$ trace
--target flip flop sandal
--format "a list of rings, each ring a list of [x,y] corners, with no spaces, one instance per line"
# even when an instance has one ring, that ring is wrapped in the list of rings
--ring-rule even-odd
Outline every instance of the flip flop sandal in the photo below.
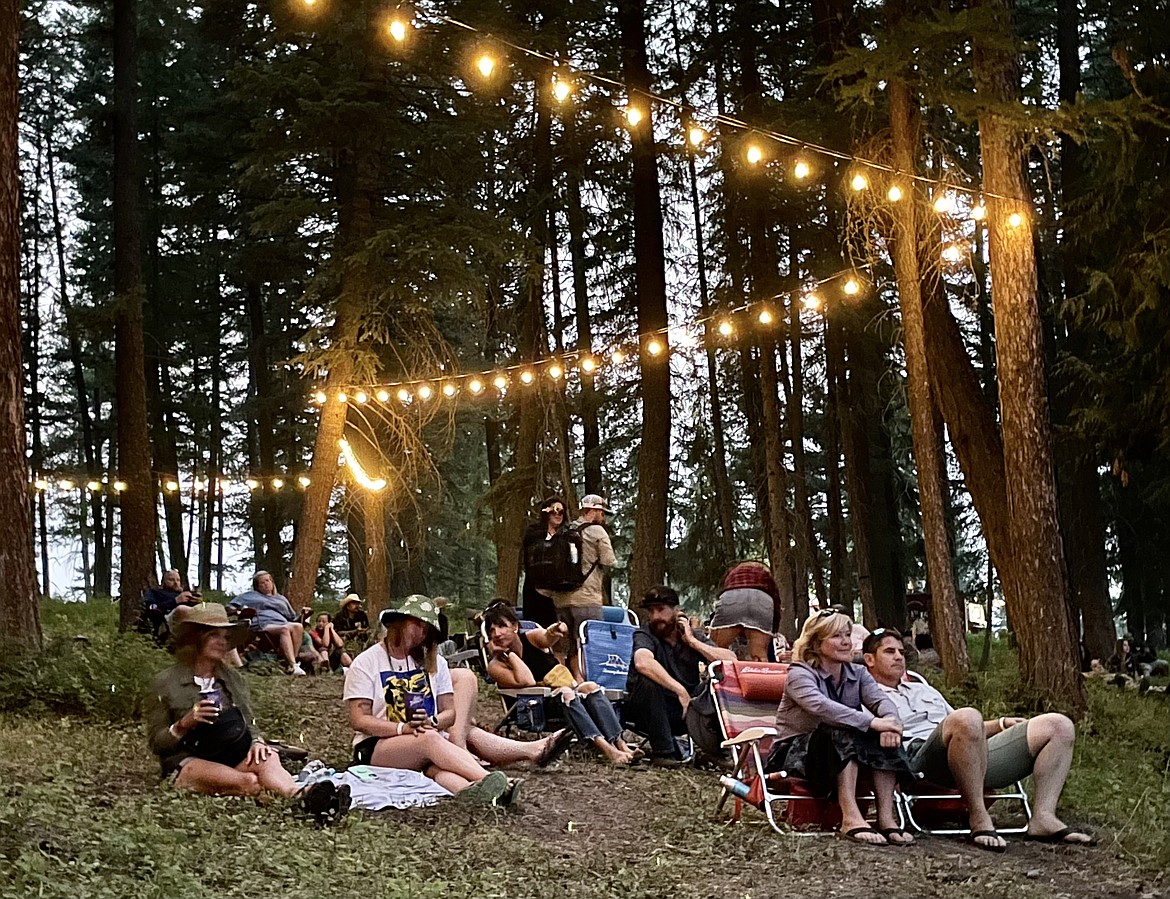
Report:
[[[996,844],[990,844],[977,842],[977,837],[1003,838],[994,830],[980,830],[973,831],[967,835],[966,841],[976,848],[995,853],[1001,853],[1006,852],[1007,848],[1006,840],[1002,845]]]
[[[877,830],[886,838],[888,845],[899,847],[908,847],[914,843],[913,834],[903,828],[897,827],[890,827],[888,828],[881,828]],[[906,836],[911,838],[910,840],[896,841],[891,838],[894,836]]]
[[[548,742],[536,762],[537,767],[544,768],[556,761],[568,750],[574,738],[571,729],[565,728],[553,735]]]
[[[847,831],[837,831],[838,838],[849,840],[863,845],[879,847],[889,845],[888,840],[881,831],[869,826],[864,826],[851,829]],[[876,834],[883,837],[883,842],[873,842],[860,839],[861,834]]]
[[[1037,842],[1047,844],[1078,846],[1093,846],[1097,844],[1096,837],[1083,831],[1079,831],[1071,827],[1067,827],[1049,834],[1038,835],[1029,833],[1024,836],[1024,841]],[[1068,836],[1079,835],[1088,837],[1088,840],[1069,840]]]

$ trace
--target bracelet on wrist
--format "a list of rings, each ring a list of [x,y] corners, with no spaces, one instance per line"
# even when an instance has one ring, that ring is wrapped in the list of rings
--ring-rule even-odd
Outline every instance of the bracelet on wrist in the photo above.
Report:
[[[404,723],[400,721],[397,724],[396,732],[396,736],[401,736],[404,732]]]
[[[176,723],[171,724],[168,728],[168,732],[174,739],[179,740],[183,739],[182,735],[176,731]]]
[[[1000,716],[998,720],[999,726],[1001,732],[1006,731],[1007,727],[1005,720],[1005,716]]]

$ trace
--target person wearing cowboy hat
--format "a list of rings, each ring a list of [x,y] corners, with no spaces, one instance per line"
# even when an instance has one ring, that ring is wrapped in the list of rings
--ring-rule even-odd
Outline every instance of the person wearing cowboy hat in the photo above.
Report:
[[[363,607],[360,597],[355,593],[350,593],[341,601],[337,615],[333,618],[333,626],[337,633],[345,640],[366,636],[369,631],[369,618]]]
[[[354,763],[421,771],[463,801],[496,806],[512,804],[518,798],[520,781],[510,782],[502,772],[486,773],[477,756],[492,764],[512,764],[527,761],[543,767],[566,749],[572,734],[565,731],[541,741],[525,742],[509,740],[473,727],[467,728],[467,747],[446,734],[455,727],[458,714],[453,673],[437,650],[439,633],[437,609],[431,598],[414,593],[381,613],[380,620],[385,629],[384,638],[357,656],[347,672],[343,695],[353,736]],[[470,671],[460,670],[474,682],[475,676]]]
[[[176,663],[158,674],[146,699],[146,716],[150,749],[159,757],[163,776],[171,779],[176,787],[204,794],[254,796],[266,791],[292,798],[299,795],[320,820],[341,818],[349,808],[348,786],[339,791],[327,781],[303,790],[281,765],[277,754],[249,724],[253,719],[248,691],[242,677],[225,662],[228,653],[248,639],[247,621],[231,621],[223,604],[206,603],[195,607],[175,625],[173,637]]]

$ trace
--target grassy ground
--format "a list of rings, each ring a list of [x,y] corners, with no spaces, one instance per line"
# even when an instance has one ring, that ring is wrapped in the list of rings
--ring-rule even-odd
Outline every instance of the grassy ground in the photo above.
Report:
[[[1077,756],[1061,810],[1070,821],[1094,827],[1104,839],[1097,848],[1078,850],[1014,842],[1004,857],[980,852],[955,839],[927,838],[911,849],[866,849],[826,837],[777,837],[750,808],[740,826],[728,827],[711,820],[719,787],[711,771],[615,770],[576,750],[552,770],[528,775],[519,811],[470,810],[448,802],[430,809],[351,816],[340,829],[320,832],[289,813],[287,804],[188,796],[162,786],[134,712],[136,682],[168,663],[166,656],[134,641],[113,639],[101,610],[50,608],[45,619],[55,634],[89,633],[89,644],[57,643],[48,675],[34,662],[0,668],[0,896],[384,896],[388,897],[535,896],[579,897],[838,896],[1145,896],[1166,896],[1168,757],[1166,702],[1093,683],[1091,715],[1079,727]],[[332,765],[344,764],[349,743],[340,706],[341,677],[250,677],[264,732],[303,745]],[[997,652],[993,673],[981,679],[977,700],[989,715],[1010,711],[999,698],[1012,677],[1010,653]],[[480,717],[491,722],[498,708],[485,698]],[[138,680],[120,658],[139,665]],[[31,678],[40,696],[26,689]]]

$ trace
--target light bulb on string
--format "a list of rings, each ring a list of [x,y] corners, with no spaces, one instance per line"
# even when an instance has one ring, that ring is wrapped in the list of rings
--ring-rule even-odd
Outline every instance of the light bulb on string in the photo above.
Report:
[[[409,33],[410,27],[409,23],[399,15],[395,15],[390,20],[387,27],[388,32],[393,39],[399,43],[404,43]]]
[[[696,148],[702,145],[707,138],[708,134],[704,129],[696,125],[692,125],[688,130],[688,141],[692,147]]]
[[[570,83],[554,76],[552,91],[554,97],[559,103],[563,103],[568,99],[572,92],[572,87]]]
[[[558,363],[554,363],[549,366],[548,371],[549,377],[554,380],[558,380],[563,376],[564,370]]]
[[[443,394],[447,397],[454,397],[458,391],[458,389],[454,383],[450,382],[447,382],[443,385],[442,390]]]
[[[255,490],[260,487],[260,482],[253,478],[248,478],[245,482],[246,487],[250,490]]]
[[[660,355],[664,351],[664,346],[661,341],[656,338],[652,338],[646,345],[647,352],[652,356]]]
[[[485,79],[490,78],[496,67],[496,60],[490,55],[485,53],[480,55],[477,59],[475,65],[481,76]]]
[[[176,492],[179,488],[179,483],[173,479],[165,481],[164,486],[165,490],[169,492]]]
[[[1007,219],[1007,224],[1013,228],[1018,228],[1024,223],[1024,216],[1018,212],[1012,212]]]
[[[390,398],[390,394],[387,390],[383,389],[379,389],[376,393],[376,398],[379,402],[383,403],[387,402]]]
[[[774,321],[774,314],[769,308],[765,307],[760,310],[757,317],[761,325],[771,325]]]
[[[860,284],[857,279],[851,277],[845,281],[842,289],[845,294],[849,296],[857,296],[860,292]]]
[[[424,383],[417,388],[416,395],[420,400],[425,401],[429,400],[433,395],[433,388],[428,384]]]
[[[344,391],[342,391],[337,394],[337,401],[343,404],[347,403],[349,398],[347,393]]]
[[[596,361],[590,356],[584,356],[580,362],[580,367],[583,372],[590,374],[596,370]]]
[[[70,491],[74,489],[75,485],[73,481],[69,479],[62,479],[58,482],[58,486],[61,491]]]
[[[226,478],[216,479],[216,486],[217,492],[222,493],[227,489],[229,489],[232,485],[231,480]],[[117,482],[115,482],[114,487],[117,491]]]
[[[619,348],[614,350],[613,350],[610,357],[613,364],[618,365],[622,363],[626,360],[626,355],[624,351]]]
[[[272,488],[275,490],[279,490],[283,488],[284,484],[284,480],[279,477],[274,477],[271,481]]]
[[[942,259],[947,262],[953,264],[960,262],[963,258],[963,250],[958,244],[952,243],[945,247],[942,252]]]
[[[318,404],[323,405],[326,403],[328,398],[326,393],[322,390],[318,390],[314,395],[314,399]]]
[[[727,320],[724,320],[719,323],[718,329],[719,334],[725,337],[731,336],[734,332],[734,327],[731,322]]]
[[[753,143],[748,146],[745,152],[745,157],[750,164],[755,165],[762,161],[764,155],[762,150],[758,145]]]
[[[948,193],[944,192],[934,199],[933,206],[935,211],[940,214],[949,214],[954,212],[955,208],[955,199]]]
[[[303,488],[309,487],[311,483],[311,480],[308,476],[302,475],[298,477],[298,484]]]
[[[127,488],[127,483],[122,480],[115,480],[112,485],[114,490],[119,493],[124,492]]]
[[[526,385],[532,384],[535,379],[534,374],[530,370],[526,370],[521,373],[520,378],[521,382]]]
[[[499,374],[493,380],[493,385],[497,390],[502,391],[508,386],[508,380],[506,376]]]
[[[866,189],[869,183],[865,175],[861,173],[857,173],[852,178],[850,184],[852,188],[855,192],[860,192]]]
[[[816,311],[820,309],[822,304],[822,300],[818,294],[814,292],[810,292],[803,295],[801,301],[803,308],[809,311]]]
[[[39,478],[34,481],[34,487],[39,491],[45,491],[49,486],[49,482],[43,478]]]
[[[902,189],[899,185],[895,184],[890,186],[887,192],[887,198],[892,202],[898,202],[903,198],[904,194]]]
[[[87,482],[86,489],[90,492],[99,492],[102,486],[100,482],[93,480]]]
[[[410,402],[412,398],[410,391],[405,388],[399,388],[396,395],[398,400],[405,405]]]
[[[811,173],[811,167],[805,160],[798,160],[793,167],[793,175],[798,180],[803,180],[809,177]]]
[[[368,402],[368,396],[366,392],[360,390],[355,393],[354,398],[355,402],[359,404],[364,404]]]
[[[982,204],[978,204],[972,207],[970,215],[972,220],[977,221],[983,221],[986,217],[986,207]]]
[[[469,391],[474,395],[480,394],[484,388],[483,382],[479,378],[474,378],[469,382],[468,387]]]
[[[628,123],[632,127],[636,127],[642,122],[644,115],[640,108],[631,104],[626,107],[625,112],[625,117]]]

